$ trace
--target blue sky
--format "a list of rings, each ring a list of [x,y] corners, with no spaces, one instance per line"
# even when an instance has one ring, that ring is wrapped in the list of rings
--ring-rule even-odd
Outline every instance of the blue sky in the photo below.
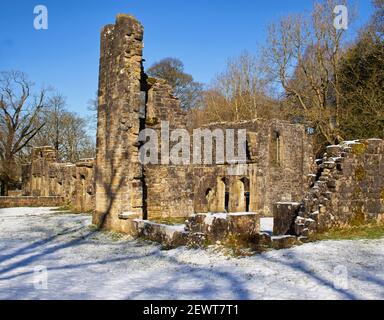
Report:
[[[87,101],[95,96],[98,79],[99,36],[102,25],[114,23],[116,13],[129,13],[135,15],[145,26],[145,66],[149,67],[153,62],[168,56],[180,58],[185,64],[186,71],[192,74],[197,81],[208,83],[218,73],[222,71],[228,58],[238,55],[244,50],[255,52],[258,45],[264,43],[267,25],[286,13],[310,11],[312,4],[310,0],[157,0],[0,0],[0,70],[20,70],[26,72],[38,86],[51,85],[64,94],[67,98],[70,109],[84,115],[87,111]],[[49,14],[49,30],[36,31],[33,27],[34,7],[40,4],[47,6]],[[356,0],[359,11],[359,26],[367,21],[372,11],[370,0]],[[354,33],[353,28],[348,31]]]

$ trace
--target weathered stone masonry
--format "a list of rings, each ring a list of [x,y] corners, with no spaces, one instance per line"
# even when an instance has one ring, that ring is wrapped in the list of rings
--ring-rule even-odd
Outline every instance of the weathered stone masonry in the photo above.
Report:
[[[275,210],[275,234],[289,234],[306,237],[313,233],[326,231],[332,228],[342,228],[353,225],[358,225],[371,222],[383,222],[384,212],[384,141],[380,139],[367,139],[369,140],[345,142],[336,146],[329,146],[323,158],[317,161],[318,165],[317,178],[312,187],[306,194],[301,202],[296,204],[277,204]]]
[[[70,204],[73,210],[77,212],[86,212],[93,211],[95,206],[94,191],[94,159],[83,159],[75,164],[58,162],[56,150],[51,147],[39,147],[32,150],[31,163],[23,167],[23,196],[36,197],[61,197],[63,201],[56,201],[57,204]],[[53,201],[49,202],[45,199],[43,203],[56,203]]]
[[[280,200],[297,201],[301,199],[309,185],[309,175],[312,171],[312,153],[311,144],[303,126],[275,120],[267,121],[256,120],[240,123],[221,123],[209,125],[204,129],[246,129],[248,155],[245,172],[228,174],[229,164],[215,165],[174,165],[170,164],[142,165],[138,159],[139,149],[142,144],[139,140],[139,131],[149,128],[161,133],[161,123],[165,121],[169,122],[170,129],[186,129],[192,134],[193,129],[188,124],[187,117],[179,106],[179,102],[172,94],[171,88],[165,81],[148,77],[144,72],[142,63],[143,35],[143,27],[134,17],[126,15],[117,15],[116,24],[106,26],[101,33],[101,44],[96,172],[96,211],[93,222],[108,229],[134,233],[137,227],[133,220],[138,218],[151,219],[161,217],[187,217],[200,212],[250,212],[272,216],[273,203]]]
[[[118,15],[116,25],[108,25],[102,30],[101,39],[100,71],[99,78],[99,97],[97,143],[96,178],[96,213],[94,217],[94,223],[112,229],[119,229],[120,220],[117,215],[126,212],[142,217],[143,211],[143,169],[138,160],[138,135],[145,119],[145,112],[144,108],[147,97],[145,85],[143,81],[142,53],[143,27],[131,17],[123,15]]]

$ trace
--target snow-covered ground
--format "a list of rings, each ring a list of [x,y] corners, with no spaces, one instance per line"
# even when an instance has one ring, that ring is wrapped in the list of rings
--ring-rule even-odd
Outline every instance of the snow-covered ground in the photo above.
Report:
[[[0,209],[0,299],[384,299],[384,240],[366,241],[327,241],[240,259],[227,257],[212,251],[179,249],[163,252],[159,246],[142,241],[134,241],[127,238],[117,240],[115,235],[96,232],[90,228],[91,217],[87,215],[59,214],[47,208],[16,208],[12,209]]]

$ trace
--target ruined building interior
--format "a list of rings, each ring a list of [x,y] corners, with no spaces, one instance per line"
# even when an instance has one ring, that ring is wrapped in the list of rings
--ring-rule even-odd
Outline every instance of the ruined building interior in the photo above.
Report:
[[[75,164],[58,163],[55,151],[49,147],[34,148],[30,165],[23,168],[24,194],[34,196],[60,196],[78,212],[93,211],[93,223],[106,229],[136,234],[146,228],[147,236],[155,228],[154,224],[145,225],[145,221],[169,217],[184,217],[188,219],[187,228],[181,231],[182,238],[192,234],[214,234],[215,223],[220,224],[217,230],[224,233],[220,214],[227,213],[226,232],[232,228],[239,232],[260,233],[260,217],[275,217],[275,231],[276,235],[303,237],[318,229],[325,229],[330,226],[347,224],[357,219],[381,219],[384,209],[384,144],[382,140],[374,139],[329,147],[324,159],[315,163],[310,136],[304,126],[283,121],[254,119],[239,123],[218,123],[207,125],[204,129],[246,129],[246,161],[237,172],[230,163],[214,164],[142,164],[139,160],[139,150],[143,143],[139,138],[139,133],[145,129],[152,129],[162,135],[162,122],[168,121],[170,129],[183,129],[191,134],[193,130],[177,100],[172,94],[172,89],[164,80],[147,77],[143,67],[143,26],[132,16],[122,14],[117,16],[115,24],[105,26],[101,33],[97,142],[97,159],[84,159]],[[212,240],[221,239],[216,233]]]

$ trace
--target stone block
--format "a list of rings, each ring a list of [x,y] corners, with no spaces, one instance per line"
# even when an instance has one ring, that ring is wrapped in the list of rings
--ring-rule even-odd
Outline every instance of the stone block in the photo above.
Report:
[[[291,236],[287,235],[288,236],[273,236],[272,239],[272,248],[279,250],[280,249],[287,249],[292,247],[297,244],[297,239],[295,236]]]
[[[338,145],[331,145],[333,146],[328,146],[326,149],[327,156],[332,157],[336,157],[340,156],[340,155],[342,151],[342,147]]]
[[[291,202],[279,202],[274,205],[274,210],[273,214],[274,218],[274,226],[273,235],[286,235],[291,229],[293,225],[298,214],[298,210],[300,205],[299,203]]]

